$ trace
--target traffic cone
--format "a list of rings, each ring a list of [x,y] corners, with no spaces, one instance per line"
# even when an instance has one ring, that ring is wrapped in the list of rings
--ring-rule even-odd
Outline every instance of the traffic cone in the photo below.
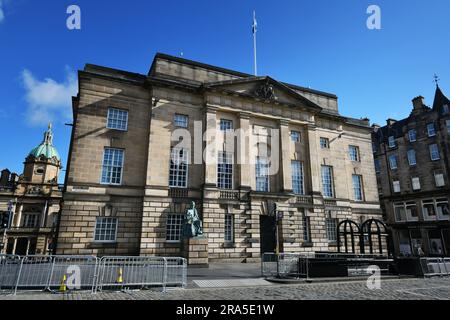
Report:
[[[64,273],[64,276],[63,276],[59,290],[59,291],[63,293],[67,291],[67,283],[66,285],[67,279],[67,277]]]
[[[122,284],[123,282],[123,269],[121,268],[119,268],[117,282],[118,284]]]

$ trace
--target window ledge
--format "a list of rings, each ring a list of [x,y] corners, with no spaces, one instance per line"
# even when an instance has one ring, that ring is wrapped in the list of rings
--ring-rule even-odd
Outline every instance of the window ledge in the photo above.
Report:
[[[118,244],[117,242],[91,242],[88,247],[90,248],[88,249],[112,249],[117,248]]]

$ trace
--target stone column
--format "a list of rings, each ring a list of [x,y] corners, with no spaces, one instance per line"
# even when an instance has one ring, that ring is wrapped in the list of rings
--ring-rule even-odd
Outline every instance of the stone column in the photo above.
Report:
[[[293,189],[292,182],[291,154],[291,143],[290,138],[289,123],[286,121],[281,121],[280,124],[280,164],[282,183],[282,188],[283,192],[291,193]]]
[[[309,166],[311,186],[311,190],[313,195],[321,194],[321,175],[320,160],[318,156],[318,138],[316,128],[314,125],[308,125],[308,134],[309,156]]]
[[[239,185],[241,190],[251,190],[250,157],[250,137],[251,133],[250,122],[250,115],[241,112],[239,127],[240,131],[238,144],[237,157],[236,157],[239,167]]]
[[[17,245],[17,242],[18,238],[14,238],[13,241],[14,239],[12,254],[15,254]]]
[[[206,141],[206,146],[205,169],[205,186],[215,188],[217,185],[217,160],[218,156],[217,141],[216,134],[217,136],[217,115],[216,113],[217,109],[212,107],[207,107],[205,115]]]
[[[23,204],[19,204],[18,206],[18,210],[16,218],[14,225],[14,227],[19,228],[21,227],[22,214],[23,210]]]

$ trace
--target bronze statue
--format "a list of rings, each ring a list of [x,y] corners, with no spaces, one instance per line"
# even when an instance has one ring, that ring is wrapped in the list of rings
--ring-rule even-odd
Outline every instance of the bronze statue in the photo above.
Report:
[[[186,217],[185,216],[186,221],[185,230],[185,236],[189,238],[193,238],[198,237],[203,235],[203,233],[202,226],[203,228],[202,222],[199,217],[198,212],[196,208],[195,202],[192,202],[192,204],[191,208],[187,210]]]

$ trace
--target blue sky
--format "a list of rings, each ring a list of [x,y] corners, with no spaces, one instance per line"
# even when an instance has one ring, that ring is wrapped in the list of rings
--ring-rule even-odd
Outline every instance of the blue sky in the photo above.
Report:
[[[162,52],[187,58],[248,73],[253,73],[251,24],[253,8],[257,10],[259,75],[271,75],[275,79],[338,94],[341,114],[358,118],[369,117],[372,121],[383,124],[388,117],[399,118],[408,116],[411,108],[411,99],[418,95],[424,95],[428,104],[432,103],[434,93],[433,74],[439,73],[442,89],[450,96],[450,42],[448,38],[450,4],[449,0],[338,0],[293,0],[289,1],[241,0],[140,0],[117,1],[95,0],[0,0],[0,127],[2,131],[0,142],[0,167],[22,172],[23,161],[28,152],[41,141],[49,118],[54,122],[56,145],[66,163],[71,129],[63,124],[71,121],[70,95],[76,92],[76,70],[82,69],[85,63],[93,63],[140,73],[147,73],[155,53]],[[70,32],[66,27],[66,8],[72,4],[80,5],[82,15],[82,30]],[[382,30],[370,30],[366,27],[367,7],[372,4],[380,5],[382,16]]]

